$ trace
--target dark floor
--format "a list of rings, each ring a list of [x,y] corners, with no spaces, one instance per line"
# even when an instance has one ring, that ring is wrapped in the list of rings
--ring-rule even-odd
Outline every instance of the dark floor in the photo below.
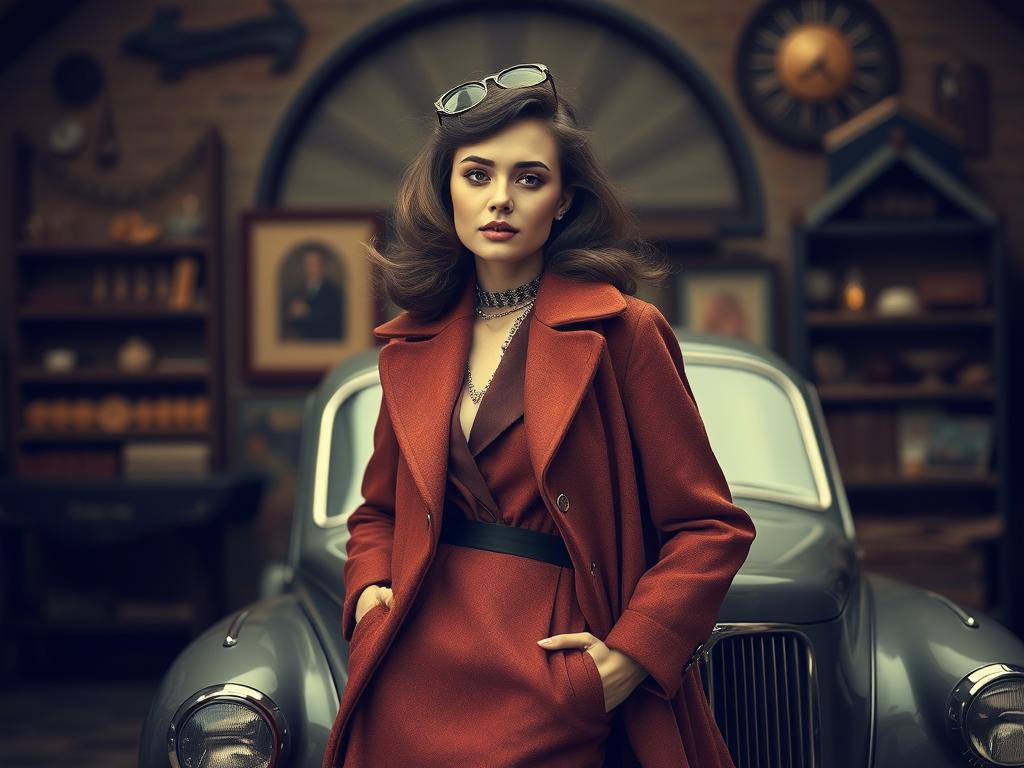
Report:
[[[54,683],[50,682],[23,682],[9,683],[0,688],[0,767],[5,768],[137,768],[139,739],[143,722],[158,685],[156,680],[103,683],[93,682]]]

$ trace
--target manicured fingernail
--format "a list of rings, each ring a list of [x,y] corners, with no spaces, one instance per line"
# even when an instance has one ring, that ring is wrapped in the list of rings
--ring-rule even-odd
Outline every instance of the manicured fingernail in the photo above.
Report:
[[[550,638],[546,638],[541,640],[540,641],[539,639],[538,644],[543,645],[549,645],[553,642]]]

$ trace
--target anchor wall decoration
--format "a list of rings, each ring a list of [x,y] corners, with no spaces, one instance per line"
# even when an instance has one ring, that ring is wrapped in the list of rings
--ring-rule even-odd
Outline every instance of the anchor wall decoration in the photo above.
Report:
[[[178,24],[183,12],[181,7],[160,7],[151,26],[133,33],[122,41],[122,48],[131,54],[154,59],[162,65],[161,76],[165,79],[179,79],[188,68],[201,66],[211,62],[239,56],[268,52],[274,54],[271,70],[279,74],[294,65],[305,35],[305,27],[295,10],[286,0],[269,0],[274,12],[269,15],[249,19],[208,29],[183,29]]]

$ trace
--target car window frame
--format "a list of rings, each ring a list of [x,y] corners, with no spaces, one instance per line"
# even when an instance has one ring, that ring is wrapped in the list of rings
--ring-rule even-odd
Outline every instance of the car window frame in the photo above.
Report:
[[[813,419],[806,400],[798,385],[783,372],[764,361],[705,350],[685,350],[684,358],[686,367],[705,365],[737,369],[763,376],[778,386],[789,399],[796,417],[799,432],[802,438],[817,496],[813,501],[801,496],[740,483],[729,483],[734,496],[779,503],[819,512],[831,509],[833,502],[833,494]]]

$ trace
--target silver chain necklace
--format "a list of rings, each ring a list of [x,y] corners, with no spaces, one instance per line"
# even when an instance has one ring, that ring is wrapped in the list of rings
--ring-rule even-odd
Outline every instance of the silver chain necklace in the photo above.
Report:
[[[489,314],[485,313],[480,305],[476,307],[476,314],[481,318],[487,321],[500,318],[523,310],[528,306],[532,306],[535,300],[531,299],[524,303],[520,303],[513,307],[502,311]]]
[[[514,336],[527,316],[534,303],[532,298],[525,306],[500,315],[489,316],[489,318],[510,314],[514,311],[522,312],[515,319],[505,340],[500,347],[499,360],[499,365]],[[477,390],[474,385],[471,368],[467,361],[467,386],[470,397],[474,405],[478,405],[486,393],[497,370],[497,367],[481,390]]]

